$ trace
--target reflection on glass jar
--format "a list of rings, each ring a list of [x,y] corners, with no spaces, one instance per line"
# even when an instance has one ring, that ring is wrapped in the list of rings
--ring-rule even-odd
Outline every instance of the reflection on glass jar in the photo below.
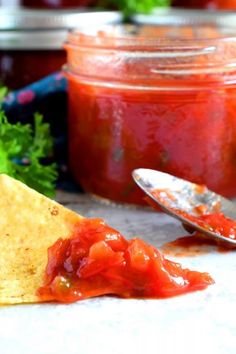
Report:
[[[228,196],[236,196],[236,37],[223,28],[209,27],[186,27],[113,26],[104,28],[70,32],[66,45],[67,53],[67,76],[69,80],[69,137],[70,165],[76,179],[87,192],[116,201],[143,204],[143,194],[132,181],[131,174],[133,169],[143,167],[160,170],[207,186],[215,191]]]
[[[173,5],[175,6],[188,8],[211,9],[233,10],[236,9],[236,0],[173,0]]]

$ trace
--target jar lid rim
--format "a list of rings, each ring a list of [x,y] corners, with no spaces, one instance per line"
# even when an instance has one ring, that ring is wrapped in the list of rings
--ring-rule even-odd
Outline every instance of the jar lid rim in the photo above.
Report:
[[[97,24],[116,23],[121,22],[123,17],[121,13],[117,11],[91,11],[85,8],[80,10],[76,9],[72,10],[32,10],[17,8],[2,8],[0,11],[0,31],[9,30],[24,30],[63,29],[68,29],[91,24]]]
[[[222,11],[216,10],[202,10],[198,9],[190,10],[192,9],[170,8],[169,9],[163,8],[153,10],[151,14],[136,14],[131,17],[132,22],[137,24],[162,25],[200,25],[208,24],[221,25],[231,26],[236,28],[236,11],[232,11],[226,10]]]
[[[42,31],[0,31],[0,50],[6,50],[10,51],[12,50],[16,51],[43,50],[58,50],[62,49],[63,43],[67,36],[67,30],[44,30]]]

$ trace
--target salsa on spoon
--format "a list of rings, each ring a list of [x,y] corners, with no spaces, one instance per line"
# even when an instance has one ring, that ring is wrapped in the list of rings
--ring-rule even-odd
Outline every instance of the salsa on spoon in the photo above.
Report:
[[[236,205],[229,200],[209,190],[207,187],[189,182],[166,173],[161,172],[154,170],[141,168],[133,171],[132,175],[137,184],[163,211],[179,220],[192,231],[197,230],[203,237],[213,239],[218,243],[220,243],[227,247],[236,248]]]

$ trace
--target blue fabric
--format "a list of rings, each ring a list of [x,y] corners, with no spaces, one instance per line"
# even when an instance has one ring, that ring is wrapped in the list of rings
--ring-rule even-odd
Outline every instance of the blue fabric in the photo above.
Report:
[[[13,109],[14,112],[22,114],[24,113],[28,115],[34,112],[38,107],[38,102],[45,99],[49,96],[57,94],[66,93],[67,89],[67,81],[61,72],[57,72],[37,82],[23,88],[19,90],[14,91],[8,94],[3,103],[3,108],[7,114],[11,113]]]

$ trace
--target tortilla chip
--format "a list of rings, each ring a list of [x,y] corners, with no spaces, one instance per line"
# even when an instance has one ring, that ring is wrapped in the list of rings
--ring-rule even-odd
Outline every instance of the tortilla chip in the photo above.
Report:
[[[67,209],[61,205],[31,189],[22,183],[5,175],[0,175],[0,304],[32,303],[41,301],[36,295],[36,291],[43,283],[43,279],[47,261],[47,250],[59,237],[66,238],[72,235],[74,227],[83,217]]]

